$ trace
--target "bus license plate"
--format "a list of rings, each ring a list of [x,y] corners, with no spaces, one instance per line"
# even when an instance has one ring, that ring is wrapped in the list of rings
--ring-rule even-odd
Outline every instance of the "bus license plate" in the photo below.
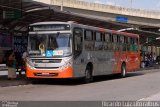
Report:
[[[48,73],[42,73],[42,75],[51,75]]]

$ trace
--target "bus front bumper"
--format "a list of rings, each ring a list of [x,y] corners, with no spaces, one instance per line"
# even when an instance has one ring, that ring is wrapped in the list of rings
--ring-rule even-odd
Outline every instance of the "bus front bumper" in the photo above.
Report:
[[[27,66],[26,69],[26,77],[29,78],[72,78],[73,76],[72,67],[68,67],[62,70],[52,70],[38,69],[31,69],[31,68]]]

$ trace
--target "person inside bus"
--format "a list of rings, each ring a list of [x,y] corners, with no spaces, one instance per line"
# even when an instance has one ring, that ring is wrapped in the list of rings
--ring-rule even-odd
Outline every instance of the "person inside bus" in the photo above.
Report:
[[[47,49],[51,50],[55,50],[57,47],[57,45],[56,42],[57,44],[56,39],[55,37],[49,37],[48,48]]]
[[[41,53],[41,55],[45,54],[45,47],[44,43],[40,43],[39,45],[39,49]]]

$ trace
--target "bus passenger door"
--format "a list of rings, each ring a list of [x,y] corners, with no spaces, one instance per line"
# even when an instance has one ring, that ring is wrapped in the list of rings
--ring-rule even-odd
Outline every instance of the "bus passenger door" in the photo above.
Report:
[[[124,62],[126,62],[127,57],[128,57],[126,53],[126,48],[127,46],[125,42],[125,37],[121,35],[118,35],[117,38],[116,50],[115,54],[116,58],[116,68],[115,72],[117,73],[121,73],[121,69],[123,61]]]
[[[83,60],[82,56],[83,44],[82,46],[83,42],[83,30],[80,28],[74,28],[73,33],[73,60],[74,58],[73,63],[73,74],[74,76],[78,76],[82,75],[80,74],[82,70],[83,66],[82,68],[82,58]]]
[[[136,61],[137,60],[135,60],[137,55],[135,54],[134,43],[134,38],[130,37],[128,37],[128,54],[127,58],[128,62],[128,69],[129,71],[133,71],[135,69]]]
[[[120,36],[118,35],[113,35],[114,42],[113,46],[114,44],[114,48],[112,49],[114,49],[115,63],[114,73],[119,73],[120,71],[120,70],[121,66],[120,68],[121,64],[122,52],[123,51],[119,48],[121,48],[120,44],[121,46],[120,40]]]
[[[126,70],[129,71],[131,70],[131,66],[133,62],[131,61],[132,59],[131,60],[132,52],[130,40],[130,37],[125,37],[126,39],[127,48],[126,55]]]

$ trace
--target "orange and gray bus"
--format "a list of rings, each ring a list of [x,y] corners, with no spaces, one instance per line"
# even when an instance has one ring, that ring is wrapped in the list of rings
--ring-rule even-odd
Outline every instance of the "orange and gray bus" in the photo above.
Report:
[[[28,45],[28,54],[26,68],[26,76],[33,79],[44,78],[75,78],[84,77],[85,82],[89,82],[93,80],[93,76],[113,74],[119,74],[123,77],[125,77],[126,73],[135,71],[140,68],[140,60],[139,39],[139,35],[130,33],[114,31],[112,30],[96,27],[80,24],[74,22],[68,21],[70,22],[41,22],[30,24],[29,28]]]

